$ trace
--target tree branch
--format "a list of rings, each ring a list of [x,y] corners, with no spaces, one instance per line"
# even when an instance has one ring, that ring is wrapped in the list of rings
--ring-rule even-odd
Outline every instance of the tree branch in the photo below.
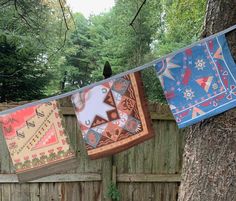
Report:
[[[0,4],[0,9],[3,9],[8,7],[12,5],[13,2],[11,1],[5,1],[7,2],[2,2],[4,3]]]
[[[133,27],[133,24],[135,20],[140,12],[142,8],[146,2],[146,0],[144,0],[142,4],[139,8],[135,16],[131,22],[130,25],[131,26]]]
[[[62,14],[66,29],[64,33],[64,37],[63,42],[60,46],[60,47],[57,48],[55,52],[51,54],[48,58],[48,60],[58,53],[61,49],[65,46],[67,38],[67,34],[70,29],[66,18],[65,9],[63,5],[62,0],[58,0],[62,13]],[[27,27],[28,25],[32,31],[34,35],[37,35],[37,33],[35,33],[34,28],[31,24],[27,18],[28,18],[34,23],[32,24],[36,24],[28,15],[27,17],[21,13],[20,9],[24,9],[24,8],[20,3],[18,0],[12,0],[12,2],[14,2],[14,6],[16,11],[20,18],[22,20],[26,23]],[[40,41],[38,42],[40,43],[45,46],[45,47],[50,49],[45,43],[36,37],[36,40]],[[10,76],[8,75],[0,75],[0,77],[5,77]],[[75,24],[72,14],[70,13],[71,16],[74,23]],[[5,2],[4,3],[4,4],[8,2],[9,1]],[[36,25],[35,25],[36,27],[38,26]],[[9,75],[11,76],[13,76],[13,75]]]
[[[68,24],[65,16],[64,8],[62,4],[61,0],[58,0],[60,5],[63,17],[67,30],[69,30]]]
[[[62,50],[62,49],[65,45],[67,38],[67,32],[69,31],[67,28],[64,34],[64,37],[63,44],[58,48],[57,49],[54,53],[49,56],[48,59],[49,60],[61,50]]]
[[[75,27],[76,30],[76,24],[72,13],[69,7],[68,9],[68,13],[69,11],[70,16]],[[64,0],[65,5],[66,3],[66,1]]]
[[[11,77],[18,73],[19,72],[25,69],[23,68],[18,70],[17,70],[13,73],[8,75],[4,74],[0,74],[0,77]]]
[[[29,19],[28,21],[27,19],[28,22],[31,21],[35,27],[38,27],[37,23],[36,22],[36,21],[31,18],[29,13],[32,12],[33,12],[31,8],[29,9],[30,8],[26,8],[28,9],[26,13],[26,10],[25,5],[22,5],[23,1],[19,2],[18,1],[18,5],[25,14],[24,16],[26,20],[26,16],[28,20]]]
[[[16,10],[18,14],[25,23],[31,28],[32,28],[32,27],[25,17],[25,16],[20,13],[17,6],[17,0],[14,0],[14,2],[15,10]]]
[[[70,29],[69,28],[66,17],[65,16],[64,8],[62,4],[61,0],[58,0],[58,2],[59,2],[63,17],[66,28],[64,35],[64,37],[63,44],[52,54],[48,57],[48,61],[49,60],[61,50],[63,50],[61,49],[65,46],[67,38],[67,34]]]

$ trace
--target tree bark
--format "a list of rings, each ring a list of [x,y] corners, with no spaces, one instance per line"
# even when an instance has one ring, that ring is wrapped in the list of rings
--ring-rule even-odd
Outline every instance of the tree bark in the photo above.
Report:
[[[6,84],[5,80],[2,80],[0,83],[0,102],[6,102],[6,94],[5,87],[6,89]]]
[[[232,201],[236,200],[236,109],[232,109],[224,113],[213,118],[208,119],[189,128],[186,138],[186,145],[185,145],[182,175],[182,180],[180,188],[178,201]],[[236,0],[208,0],[205,20],[204,25],[203,37],[208,36],[236,24]],[[226,35],[229,45],[234,58],[236,58],[236,30]]]

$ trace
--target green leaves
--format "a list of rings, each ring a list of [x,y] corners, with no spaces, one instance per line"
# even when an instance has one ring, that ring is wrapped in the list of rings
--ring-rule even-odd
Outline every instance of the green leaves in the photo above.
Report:
[[[155,48],[154,49],[154,53],[158,56],[162,56],[173,51],[192,43],[198,39],[201,32],[201,28],[202,26],[205,13],[206,0],[176,0],[171,2],[163,1],[162,8],[163,12],[162,25],[162,32],[156,35],[155,39],[156,43],[154,44]]]
[[[42,4],[41,1],[23,0],[17,2],[16,6],[12,3],[7,4],[4,8],[1,8],[0,17],[0,102],[9,101],[16,101],[37,99],[45,97],[45,89],[53,77],[53,75],[57,60],[52,60],[51,55],[55,54],[54,59],[60,57],[60,52],[56,52],[59,46],[60,48],[62,39],[59,27],[63,30],[63,26],[57,26],[62,22],[55,11],[54,15],[51,10],[62,12],[55,7],[51,7],[47,4]]]
[[[88,20],[80,13],[73,14],[74,23],[66,6],[64,9],[68,25],[70,30],[66,32],[66,28],[61,10],[57,0],[43,1],[24,0],[18,1],[17,10],[11,2],[5,7],[1,9],[0,20],[0,101],[17,100],[27,100],[41,98],[47,95],[52,95],[84,86],[96,81],[103,79],[103,66],[107,60],[112,68],[113,75],[138,66],[185,46],[197,40],[201,31],[205,9],[206,0],[148,0],[134,22],[132,27],[129,25],[136,13],[143,0],[118,0],[113,8],[110,12],[101,14],[97,16],[91,16]],[[161,87],[156,77],[154,69],[150,69],[143,71],[143,78],[146,91],[149,100],[154,101],[165,101]]]
[[[115,184],[113,183],[111,183],[108,190],[108,196],[114,201],[120,201],[121,196],[120,193],[117,188]]]

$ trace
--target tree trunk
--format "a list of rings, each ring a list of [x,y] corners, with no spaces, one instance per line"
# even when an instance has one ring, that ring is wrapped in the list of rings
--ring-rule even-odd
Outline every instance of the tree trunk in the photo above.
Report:
[[[0,102],[6,102],[6,90],[5,92],[6,84],[4,78],[0,83]]]
[[[189,128],[186,139],[186,144],[184,152],[184,158],[182,174],[182,179],[178,201],[236,201],[236,109],[233,109],[222,114],[210,119],[208,119]],[[236,0],[208,0],[206,16],[204,26],[203,37],[208,36],[236,24]],[[236,30],[226,35],[227,37],[232,54],[236,59]]]
[[[67,71],[65,71],[63,77],[63,79],[60,83],[60,91],[63,91],[65,88],[66,81],[67,75]]]

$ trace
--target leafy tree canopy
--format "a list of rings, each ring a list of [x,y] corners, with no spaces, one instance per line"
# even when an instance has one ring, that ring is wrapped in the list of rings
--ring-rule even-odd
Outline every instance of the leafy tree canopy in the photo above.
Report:
[[[42,97],[82,87],[96,81],[103,79],[103,68],[106,61],[109,62],[112,68],[113,75],[135,67],[160,57],[167,53],[191,43],[197,40],[201,31],[205,9],[206,0],[147,0],[141,11],[131,27],[130,24],[138,9],[144,0],[116,0],[115,5],[109,12],[101,14],[97,16],[90,16],[88,20],[81,13],[76,13],[72,16],[63,0],[58,1],[54,0],[43,1],[23,0],[15,6],[14,2],[19,2],[10,0],[4,5],[0,6],[0,67],[0,87],[1,101],[12,100],[26,100],[42,98]],[[143,78],[149,100],[154,101],[164,101],[163,93],[153,67],[143,71]]]

